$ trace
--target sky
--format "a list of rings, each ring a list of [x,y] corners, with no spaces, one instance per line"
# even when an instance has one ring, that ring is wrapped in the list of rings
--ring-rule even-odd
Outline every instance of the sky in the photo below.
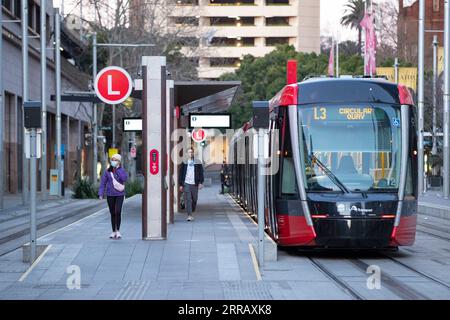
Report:
[[[345,28],[340,25],[340,18],[344,15],[345,9],[345,4],[348,3],[348,0],[321,0],[321,36],[327,36],[331,35],[335,37],[338,36],[341,41],[350,40],[357,40],[357,34],[356,30],[352,30],[349,28]],[[338,28],[335,27],[338,26]]]
[[[331,35],[335,37],[338,36],[341,41],[350,40],[357,40],[357,31],[349,28],[345,28],[340,25],[340,18],[344,15],[345,11],[345,4],[348,3],[348,0],[321,0],[321,36],[329,36]],[[73,4],[78,2],[75,0],[54,0],[53,2],[56,8],[60,6],[61,1],[64,1],[64,10],[66,14],[72,10],[78,14],[78,10],[75,8],[73,8]],[[393,1],[397,2],[397,0],[372,0],[377,3],[380,3],[388,1]]]

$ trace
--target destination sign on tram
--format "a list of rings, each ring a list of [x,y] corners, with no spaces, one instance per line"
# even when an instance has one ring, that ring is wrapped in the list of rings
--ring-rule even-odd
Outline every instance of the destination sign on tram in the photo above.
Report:
[[[319,106],[313,108],[313,119],[317,121],[327,121],[325,120],[341,121],[348,120],[352,121],[365,120],[371,120],[374,111],[372,107],[327,107]]]

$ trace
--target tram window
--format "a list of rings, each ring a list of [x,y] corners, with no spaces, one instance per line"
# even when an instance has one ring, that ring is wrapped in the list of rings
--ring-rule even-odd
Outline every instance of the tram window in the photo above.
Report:
[[[411,161],[408,161],[407,175],[406,179],[406,183],[405,194],[408,195],[412,195],[414,194],[413,183],[411,165]]]
[[[299,114],[302,131],[302,138],[305,149],[305,170],[308,189],[316,191],[340,191],[340,182],[350,191],[375,191],[383,189],[389,189],[393,191],[398,188],[401,156],[400,109],[394,106],[382,104],[368,105],[353,104],[347,105],[326,104],[319,106],[304,106],[299,109]],[[333,181],[333,175],[338,178],[339,182]],[[326,167],[326,171],[321,167]],[[327,173],[328,169],[331,174]]]
[[[281,180],[281,196],[294,196],[298,195],[298,192],[296,180],[296,176],[294,162],[292,148],[291,140],[289,122],[286,118],[286,124],[284,142],[283,146],[284,150],[282,153]]]
[[[293,195],[297,194],[295,170],[293,158],[284,158],[283,161],[282,183],[282,194],[285,195]]]

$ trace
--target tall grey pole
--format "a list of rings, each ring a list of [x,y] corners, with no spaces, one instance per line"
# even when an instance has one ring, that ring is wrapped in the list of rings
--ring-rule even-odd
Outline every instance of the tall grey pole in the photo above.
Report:
[[[84,1],[80,1],[79,3],[80,7],[80,41],[83,41],[83,6],[82,2]]]
[[[56,149],[56,156],[58,175],[58,195],[61,196],[63,191],[63,185],[61,184],[63,171],[61,157],[61,136],[62,132],[61,123],[61,63],[60,40],[60,27],[61,19],[58,8],[55,11],[55,66],[56,100],[56,138],[57,144]]]
[[[97,119],[97,105],[95,102],[93,105],[93,122],[92,127],[93,133],[92,138],[93,136],[93,170],[92,175],[93,179],[92,180],[95,185],[97,182],[97,166],[98,156],[97,143],[98,138]],[[94,32],[93,37],[93,71],[92,69],[93,83],[97,75],[97,34],[98,33]]]
[[[450,160],[449,135],[449,131],[450,121],[449,117],[450,99],[450,19],[450,9],[449,0],[445,0],[445,4],[444,9],[445,13],[444,18],[445,23],[444,28],[445,31],[444,36],[444,52],[445,50],[444,59],[444,90],[443,131],[444,135],[443,140],[443,153],[444,157],[443,166],[443,188],[444,198],[447,199],[449,198],[450,185]]]
[[[30,132],[30,214],[30,264],[33,264],[36,258],[36,191],[37,187],[36,182],[36,178],[37,146],[37,133],[35,128],[32,128]]]
[[[264,229],[265,225],[264,216],[265,181],[264,168],[264,131],[261,127],[258,132],[258,170],[257,193],[258,197],[257,200],[258,208],[257,206],[258,216],[258,256],[259,266],[262,267],[264,263]]]
[[[40,28],[41,32],[40,36],[41,66],[41,91],[42,113],[42,133],[41,139],[42,143],[41,158],[41,199],[46,201],[47,197],[47,155],[46,151],[47,147],[46,143],[47,141],[47,102],[46,95],[47,97],[46,78],[46,11],[46,0],[41,0],[40,15]]]
[[[368,33],[364,32],[364,75],[367,76],[368,74],[366,72],[366,67],[368,62],[367,59],[367,48],[366,44],[367,40],[367,34]],[[365,2],[365,15],[367,12],[367,0]]]
[[[133,158],[131,161],[131,181],[135,181],[136,179],[136,158]],[[132,147],[135,147],[136,145],[136,134],[137,133],[133,132],[131,134]]]
[[[25,101],[28,101],[28,1],[21,1],[22,21],[22,124],[24,124],[24,110],[23,105]],[[28,198],[28,182],[29,178],[28,165],[28,160],[25,155],[26,152],[25,147],[25,141],[26,131],[24,127],[18,129],[23,131],[23,136],[22,143],[23,147],[22,162],[22,174],[23,178],[22,187],[22,199],[24,206],[27,202]]]
[[[433,103],[432,122],[432,154],[435,155],[437,154],[437,135],[436,137],[437,131],[437,84],[438,62],[437,64],[438,56],[437,58],[438,52],[438,36],[434,34],[433,39],[433,75],[432,98]]]
[[[110,106],[112,107],[112,147],[115,148],[116,148],[116,111],[115,113],[116,106],[114,105]]]
[[[418,191],[419,195],[423,194],[425,185],[424,181],[425,177],[424,170],[424,151],[423,144],[424,138],[423,134],[424,128],[424,46],[425,24],[425,0],[419,0],[419,24],[418,59]]]
[[[397,84],[399,83],[399,65],[398,58],[395,58],[394,65],[394,79]]]
[[[3,162],[4,156],[4,131],[3,127],[4,123],[4,102],[3,79],[3,66],[0,69],[0,210],[4,209],[4,181],[5,173],[4,160]],[[3,18],[2,9],[0,9],[0,61],[3,61],[2,53],[3,51]]]

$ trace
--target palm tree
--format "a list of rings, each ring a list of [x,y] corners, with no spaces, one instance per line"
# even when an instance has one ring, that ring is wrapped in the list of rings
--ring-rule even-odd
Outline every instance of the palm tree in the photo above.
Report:
[[[350,0],[345,6],[346,10],[345,9],[346,14],[341,19],[341,24],[344,26],[348,26],[353,29],[358,29],[358,44],[360,49],[362,45],[362,29],[360,23],[364,16],[365,10],[365,0]]]

